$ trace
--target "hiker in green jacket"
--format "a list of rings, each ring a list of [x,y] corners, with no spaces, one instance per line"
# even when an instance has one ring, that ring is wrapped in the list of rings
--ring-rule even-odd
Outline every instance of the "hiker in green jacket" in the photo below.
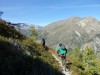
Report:
[[[57,51],[59,51],[59,55],[60,55],[62,62],[63,67],[66,63],[66,58],[67,50],[65,46],[66,45],[61,45],[61,47],[59,47],[58,46]]]
[[[57,48],[57,50],[56,48],[58,56],[60,56],[59,51],[60,47],[61,49],[62,44],[60,43]]]

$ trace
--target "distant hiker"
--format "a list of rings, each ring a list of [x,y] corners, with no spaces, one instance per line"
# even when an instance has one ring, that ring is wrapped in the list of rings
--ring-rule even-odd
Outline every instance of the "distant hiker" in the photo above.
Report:
[[[62,62],[63,67],[66,63],[66,58],[67,50],[65,46],[65,45],[62,44],[61,47],[58,48],[59,54],[61,58]]]
[[[43,37],[41,43],[44,48],[45,48],[45,39]]]
[[[17,50],[20,50],[20,44],[17,42],[16,43],[15,41],[14,46]]]

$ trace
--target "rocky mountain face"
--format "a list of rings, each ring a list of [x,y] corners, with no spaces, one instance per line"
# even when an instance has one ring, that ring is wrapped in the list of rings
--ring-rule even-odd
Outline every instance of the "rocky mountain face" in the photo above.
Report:
[[[35,27],[36,30],[38,30],[42,27],[41,26],[35,25],[30,25],[23,23],[15,23],[11,24],[17,29],[20,29],[23,34],[27,36],[31,35],[30,34],[30,28]]]
[[[83,18],[77,17],[71,17],[67,19],[55,22],[50,24],[42,29],[39,34],[43,35],[47,38],[46,40],[49,46],[53,47],[54,48],[56,47],[58,43],[62,43],[67,44],[65,45],[69,48],[77,47],[77,46],[81,48],[85,43],[91,43],[91,41],[94,46],[94,40],[95,42],[96,43],[97,37],[100,42],[100,36],[99,38],[100,34],[100,29],[99,31],[100,27],[100,21],[99,21],[94,18],[90,16],[88,17]],[[96,47],[98,45],[95,46]]]
[[[28,25],[24,23],[14,23],[16,24],[12,24],[16,29],[21,31],[24,35],[29,36],[30,31],[29,33],[29,31],[31,26]]]

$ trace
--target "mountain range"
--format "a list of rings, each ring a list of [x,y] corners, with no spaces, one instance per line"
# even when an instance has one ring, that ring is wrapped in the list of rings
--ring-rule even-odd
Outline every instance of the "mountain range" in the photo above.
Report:
[[[38,30],[43,27],[39,26],[40,25],[31,25],[24,23],[11,23],[11,25],[15,27],[18,31],[19,28],[20,30],[24,35],[29,36],[30,34],[30,28],[35,27],[36,30]]]
[[[79,48],[83,47],[83,45],[88,43],[92,45],[91,46],[97,50],[99,50],[100,46],[100,29],[99,31],[100,27],[100,21],[90,16],[82,18],[78,17],[71,17],[67,19],[55,22],[52,23],[48,25],[43,28],[42,29],[39,33],[40,36],[45,36],[48,47],[49,46],[53,48],[57,48],[55,47],[60,43],[62,43],[66,45],[66,47],[70,48],[77,47],[81,47]],[[98,44],[98,48],[97,46]]]

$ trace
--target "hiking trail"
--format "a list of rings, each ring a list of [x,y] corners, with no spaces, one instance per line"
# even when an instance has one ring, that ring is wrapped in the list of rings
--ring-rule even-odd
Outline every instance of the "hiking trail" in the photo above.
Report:
[[[66,72],[64,69],[64,65],[63,67],[60,59],[61,58],[59,58],[54,50],[49,49],[49,51],[55,59],[59,64],[59,65],[61,68],[63,74],[66,75],[71,75],[67,68],[66,67]]]

